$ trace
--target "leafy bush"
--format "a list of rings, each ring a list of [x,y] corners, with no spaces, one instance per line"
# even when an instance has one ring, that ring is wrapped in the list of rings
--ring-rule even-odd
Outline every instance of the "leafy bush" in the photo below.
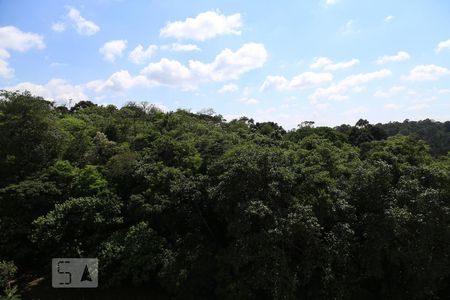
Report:
[[[9,282],[14,279],[17,272],[17,268],[14,263],[15,262],[9,261],[0,261],[0,287],[3,288],[7,287]]]

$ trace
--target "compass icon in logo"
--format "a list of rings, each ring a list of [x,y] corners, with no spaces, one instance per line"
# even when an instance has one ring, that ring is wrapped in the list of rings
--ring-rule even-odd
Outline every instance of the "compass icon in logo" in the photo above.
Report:
[[[52,286],[55,288],[94,288],[98,287],[98,259],[94,258],[54,258],[52,261]]]

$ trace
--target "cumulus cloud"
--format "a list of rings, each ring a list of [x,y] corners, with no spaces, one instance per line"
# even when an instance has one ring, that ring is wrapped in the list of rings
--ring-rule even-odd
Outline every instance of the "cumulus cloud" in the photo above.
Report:
[[[89,36],[93,35],[99,31],[100,27],[93,22],[88,20],[81,16],[80,12],[77,9],[73,8],[69,8],[69,10],[67,16],[72,23],[79,34]]]
[[[124,50],[126,49],[127,45],[127,41],[125,40],[114,40],[112,41],[106,42],[99,50],[99,51],[103,56],[104,59],[110,62],[114,62],[116,58],[121,57]]]
[[[1,49],[0,47],[0,77],[8,78],[12,78],[14,75],[14,69],[10,68],[7,60],[10,56],[9,51],[8,53],[5,49]]]
[[[169,45],[163,45],[161,46],[161,50],[165,50],[177,52],[184,52],[195,51],[199,51],[201,50],[197,45],[193,44],[187,44],[173,43]]]
[[[349,76],[345,78],[339,82],[330,86],[326,88],[320,88],[315,91],[311,96],[310,94],[310,99],[314,104],[318,99],[323,98],[331,100],[336,99],[336,97],[341,99],[346,96],[345,94],[349,92],[356,92],[360,91],[359,87],[362,85],[374,80],[381,79],[389,76],[393,73],[387,69],[383,69],[378,71],[369,73],[363,73]]]
[[[313,59],[313,63],[309,66],[314,69],[322,68],[333,63],[333,61],[326,57],[317,57]]]
[[[449,40],[443,41],[439,43],[437,48],[436,50],[438,53],[444,50],[449,49],[450,49],[450,38]]]
[[[125,70],[121,70],[112,74],[108,79],[104,80],[95,80],[88,83],[86,85],[87,88],[96,92],[113,91],[120,92],[139,86],[149,86],[150,83],[145,76],[140,75],[136,76],[132,76],[129,72]]]
[[[396,62],[403,61],[407,60],[411,58],[410,54],[404,51],[399,51],[397,54],[393,55],[386,55],[377,59],[376,63],[379,64],[385,64],[391,62]]]
[[[194,60],[190,60],[187,66],[182,65],[180,62],[163,58],[160,62],[152,63],[142,70],[141,74],[146,76],[152,82],[170,86],[180,86],[185,89],[194,89],[200,82],[235,80],[248,71],[262,67],[267,59],[267,52],[263,44],[249,43],[244,45],[235,52],[229,49],[224,50],[216,56],[213,62],[209,63],[205,63]]]
[[[65,23],[61,22],[56,22],[52,24],[51,29],[56,32],[64,32],[66,30],[66,26]]]
[[[156,52],[158,48],[158,46],[154,45],[149,45],[146,50],[142,45],[138,45],[135,49],[131,51],[129,55],[129,59],[134,63],[137,64],[142,64],[147,62]]]
[[[263,44],[253,43],[247,43],[235,52],[227,48],[216,56],[213,62],[205,64],[199,61],[195,61],[193,60],[189,61],[189,69],[197,76],[203,78],[209,78],[214,81],[236,80],[243,74],[251,70],[261,68],[267,60],[267,52]]]
[[[42,36],[34,33],[24,32],[17,28],[13,26],[6,26],[4,27],[0,27],[0,49],[3,49],[3,53],[9,49],[19,51],[24,52],[33,48],[43,49],[45,46]]]
[[[159,62],[151,63],[141,71],[141,74],[145,76],[151,82],[162,85],[173,86],[180,86],[186,89],[191,89],[195,88],[196,84],[195,79],[190,69],[183,65],[179,62],[175,60],[170,60],[166,58],[162,58]]]
[[[14,69],[10,68],[8,63],[6,60],[0,59],[0,77],[8,78],[12,78],[14,75]]]
[[[239,13],[227,16],[214,11],[209,11],[198,14],[195,18],[188,18],[183,21],[169,22],[165,27],[161,29],[160,34],[163,37],[172,37],[178,39],[189,39],[201,41],[212,38],[216,36],[229,34],[240,35],[241,33],[240,29],[242,25],[241,15]]]
[[[314,58],[313,63],[309,66],[313,69],[317,69],[321,68],[327,71],[335,71],[349,68],[360,63],[361,62],[357,59],[352,59],[348,61],[335,63],[330,59],[326,57],[318,57]]]
[[[382,70],[370,73],[365,73],[353,75],[349,76],[341,81],[339,84],[340,85],[344,87],[354,87],[371,81],[377,79],[383,78],[391,75],[392,73],[390,70],[386,69],[382,69]]]
[[[23,82],[18,84],[14,86],[10,86],[5,88],[6,90],[15,91],[28,91],[34,95],[43,97],[44,99],[52,101],[66,103],[70,100],[79,101],[87,98],[83,90],[83,86],[79,85],[72,85],[68,83],[63,79],[53,78],[48,83],[41,85],[28,82]]]
[[[180,86],[186,89],[191,89],[195,88],[191,80],[191,75],[188,69],[182,65],[178,61],[170,60],[165,58],[157,63],[150,63],[147,67],[142,70],[140,75],[134,76],[130,74],[127,70],[123,70],[113,73],[107,80],[95,80],[86,84],[87,88],[96,92],[112,91],[121,92],[136,87],[147,87],[159,85]]]
[[[164,58],[159,62],[150,64],[140,72],[144,75],[151,81],[170,86],[179,86],[190,89],[195,88],[197,84],[201,82],[235,80],[248,71],[262,67],[267,59],[267,52],[263,44],[249,43],[244,45],[235,52],[229,49],[224,50],[216,56],[213,62],[209,63],[205,63],[194,60],[190,60],[187,66],[182,65],[180,62]]]
[[[198,61],[190,60],[187,66],[176,60],[164,58],[157,62],[152,62],[142,69],[139,76],[132,76],[126,71],[121,71],[114,74],[107,80],[97,80],[88,84],[88,87],[96,91],[108,90],[123,90],[131,88],[135,86],[151,86],[162,85],[174,87],[178,87],[188,90],[196,89],[199,83],[217,81],[217,82],[237,79],[243,74],[251,70],[259,68],[267,61],[267,53],[263,44],[248,43],[250,44],[244,44],[241,48],[234,52],[227,48],[217,55],[213,62],[209,63],[205,63]]]
[[[437,80],[441,77],[446,75],[450,75],[450,70],[446,68],[434,65],[418,65],[412,69],[408,75],[402,77],[403,80],[412,81],[432,81]]]
[[[9,78],[14,77],[14,70],[10,68],[7,60],[11,57],[9,50],[24,52],[29,50],[33,48],[41,49],[45,47],[44,41],[42,36],[34,33],[24,32],[17,28],[13,26],[6,26],[4,27],[0,27],[0,77]]]
[[[295,90],[308,88],[312,87],[329,82],[333,80],[333,75],[329,73],[323,73],[305,72],[298,75],[289,80],[282,76],[267,76],[265,80],[260,89],[262,91],[272,90],[272,89],[281,91],[288,90]]]
[[[394,96],[401,92],[403,92],[407,89],[405,87],[401,86],[394,86],[389,89],[385,91],[381,90],[379,90],[374,93],[374,97],[383,98],[389,98]]]
[[[235,92],[239,90],[239,86],[235,84],[231,83],[229,84],[225,84],[222,88],[217,91],[220,93],[228,93]]]

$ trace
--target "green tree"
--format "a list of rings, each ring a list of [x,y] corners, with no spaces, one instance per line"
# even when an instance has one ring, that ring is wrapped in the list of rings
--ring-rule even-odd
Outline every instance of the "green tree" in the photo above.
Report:
[[[38,97],[34,97],[28,93],[19,93],[2,91],[0,94],[0,187],[3,187],[9,183],[17,182],[47,166],[59,155],[60,151],[61,134],[55,124],[55,116],[50,102]]]
[[[121,214],[121,209],[122,205],[115,196],[104,196],[102,197],[91,197],[73,198],[61,204],[56,204],[53,210],[46,214],[36,219],[33,223],[33,230],[31,236],[32,241],[38,245],[47,256],[47,258],[60,256],[65,257],[78,257],[87,256],[94,252],[99,243],[110,235],[115,230],[119,229],[123,221]]]

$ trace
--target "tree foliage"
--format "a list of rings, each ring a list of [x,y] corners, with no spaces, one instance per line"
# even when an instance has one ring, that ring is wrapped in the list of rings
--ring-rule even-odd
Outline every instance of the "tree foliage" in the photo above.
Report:
[[[450,156],[449,125],[432,121],[375,124],[360,119],[354,126],[342,125],[336,128],[315,127],[312,121],[302,122],[297,129],[287,131],[274,122],[259,123],[245,117],[228,122],[211,110],[194,113],[184,110],[164,113],[147,103],[129,103],[120,109],[113,106],[100,106],[88,101],[81,101],[69,110],[28,94],[2,92],[0,107],[0,258],[17,264],[19,272],[32,272],[41,276],[49,276],[48,265],[52,257],[99,257],[102,288],[131,286],[161,291],[170,298],[191,299],[448,299],[450,292]],[[13,263],[1,262],[2,281],[15,267]]]

